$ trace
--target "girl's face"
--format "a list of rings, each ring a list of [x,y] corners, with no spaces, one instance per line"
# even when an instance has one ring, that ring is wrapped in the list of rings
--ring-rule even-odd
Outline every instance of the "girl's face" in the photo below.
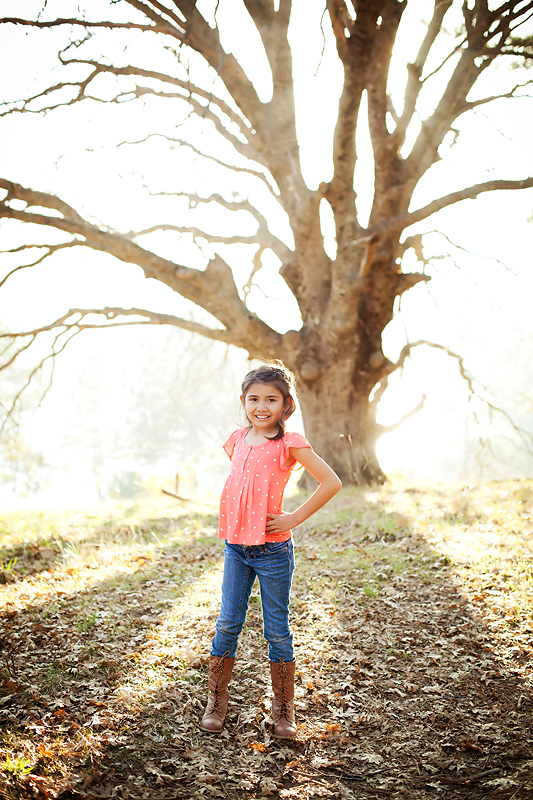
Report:
[[[284,400],[282,393],[275,385],[271,384],[254,383],[249,388],[245,397],[241,396],[241,400],[248,418],[255,430],[269,430],[277,426],[279,420],[286,406],[290,403],[290,399]]]

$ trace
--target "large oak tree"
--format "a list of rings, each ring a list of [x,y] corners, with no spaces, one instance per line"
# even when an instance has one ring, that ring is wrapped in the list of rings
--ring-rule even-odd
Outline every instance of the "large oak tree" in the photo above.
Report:
[[[168,106],[167,120],[180,120],[170,131],[158,115],[139,147],[155,137],[169,149],[168,161],[183,151],[224,171],[224,188],[208,193],[188,193],[191,207],[236,213],[236,229],[214,234],[204,216],[204,227],[181,222],[172,204],[156,223],[141,231],[122,231],[86,218],[64,198],[18,184],[12,175],[1,179],[0,217],[28,223],[28,239],[14,249],[26,258],[19,266],[34,266],[61,250],[85,247],[142,268],[146,277],[158,280],[204,311],[197,321],[139,308],[70,309],[59,319],[25,333],[19,351],[46,329],[69,333],[94,325],[98,313],[106,324],[133,320],[174,325],[246,350],[252,357],[281,359],[296,373],[306,432],[316,449],[347,483],[382,479],[375,449],[377,439],[388,429],[376,423],[377,405],[393,372],[401,367],[414,344],[407,344],[394,364],[382,352],[382,334],[394,314],[397,299],[428,277],[424,272],[401,270],[402,259],[410,247],[421,253],[420,235],[407,230],[442,209],[486,192],[533,187],[533,178],[496,179],[465,186],[418,206],[412,196],[423,178],[444,155],[443,144],[456,134],[456,120],[496,100],[523,97],[528,80],[515,71],[513,82],[503,90],[489,92],[486,77],[500,63],[526,67],[533,57],[532,38],[526,35],[533,1],[435,0],[413,61],[407,64],[403,101],[391,96],[393,53],[400,25],[409,0],[328,0],[322,20],[324,42],[334,41],[342,71],[342,84],[331,148],[332,168],[317,188],[311,189],[304,179],[300,156],[301,139],[314,133],[297,127],[292,60],[303,56],[305,32],[290,29],[292,0],[225,0],[197,3],[193,0],[120,0],[95,4],[66,1],[72,16],[54,18],[51,1],[33,18],[2,18],[1,24],[41,32],[60,31],[63,35],[53,82],[17,102],[5,103],[4,114],[56,113],[60,108],[107,103],[111,121],[129,103],[159,102]],[[251,309],[249,290],[268,250],[279,259],[279,271],[301,312],[302,328],[280,333]],[[271,83],[270,99],[266,99],[226,43],[216,15],[230,3],[236,26],[249,14],[264,49],[257,57]],[[373,199],[368,222],[363,225],[354,178],[359,175],[356,131],[367,115],[374,164]],[[232,245],[248,246],[250,277],[245,287],[239,287],[231,254]],[[185,236],[210,244],[202,266],[194,265],[180,254]],[[336,253],[325,247],[320,220],[320,205],[330,206],[335,225]],[[154,203],[184,195],[181,185],[168,186],[152,187]],[[51,243],[31,240],[36,224],[65,234]],[[238,232],[243,218],[255,220],[255,232]],[[176,238],[162,247],[161,232]]]

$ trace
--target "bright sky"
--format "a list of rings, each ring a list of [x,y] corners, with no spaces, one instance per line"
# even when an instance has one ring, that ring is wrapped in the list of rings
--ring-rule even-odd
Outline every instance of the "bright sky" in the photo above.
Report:
[[[436,250],[455,253],[461,272],[447,259],[435,261],[430,286],[419,285],[402,299],[401,311],[384,333],[384,352],[394,360],[408,336],[411,341],[422,338],[440,342],[465,355],[469,369],[498,393],[502,388],[501,374],[512,355],[515,359],[522,343],[533,342],[533,318],[529,309],[533,288],[531,225],[526,221],[533,209],[532,190],[486,195],[445,210],[416,228],[420,231],[442,230],[453,242],[482,257],[455,250],[437,233],[430,239]],[[15,115],[1,120],[0,174],[21,183],[58,194],[83,213],[123,230],[138,230],[159,221],[166,197],[147,203],[144,181],[154,191],[196,191],[203,196],[224,183],[224,173],[183,149],[169,152],[160,140],[153,140],[139,151],[131,146],[115,147],[116,142],[141,139],[152,130],[171,132],[186,115],[185,105],[175,108],[176,118],[169,120],[167,103],[148,99],[111,109],[93,103],[60,110],[45,117]],[[429,396],[423,411],[378,444],[384,470],[400,470],[415,477],[439,477],[439,464],[458,456],[464,447],[465,436],[473,436],[467,417],[466,394],[454,363],[438,352],[420,348],[402,376],[395,379],[380,405],[379,421],[389,424],[416,405],[422,392]],[[32,271],[31,283],[23,271],[3,288],[0,314],[10,327],[28,327],[61,315],[68,307],[137,306],[183,315],[193,306],[155,281],[145,281],[141,270],[80,248],[74,260],[68,252]],[[414,205],[421,205],[436,196],[491,177],[518,178],[533,174],[533,154],[530,143],[531,98],[496,102],[459,122],[459,144],[443,149],[444,160],[433,168],[417,190]],[[291,28],[299,134],[305,179],[312,189],[331,176],[331,143],[342,72],[330,38],[322,54],[320,23],[324,3],[295,0]],[[43,88],[55,64],[56,43],[64,40],[59,31],[37,33],[0,25],[0,72],[5,75],[4,96],[11,99]],[[296,304],[277,272],[277,258],[266,254],[248,305],[280,331],[301,326]],[[261,99],[269,99],[270,84],[265,80],[258,36],[250,22],[235,25],[237,0],[220,0],[218,18],[226,48],[234,51],[257,84]],[[401,96],[405,79],[404,61],[413,59],[433,3],[427,0],[409,3],[402,22],[390,89],[394,98]],[[364,221],[371,203],[372,154],[363,123],[357,135],[360,158],[357,175],[360,212]],[[226,231],[231,223],[226,212],[189,211],[184,198],[171,201],[179,224],[203,222],[210,231]],[[116,61],[125,64],[140,48],[153,59],[153,68],[172,68],[170,54],[161,54],[154,37],[135,35],[126,52],[117,46]],[[90,334],[80,338],[58,373],[58,392],[71,381],[78,361],[91,351]],[[231,257],[227,248],[219,248],[234,266],[238,286],[246,282],[253,250],[243,246]],[[178,134],[213,152],[215,138],[185,121]],[[22,12],[19,1],[3,0],[3,14],[35,16],[42,7],[42,0],[27,0]],[[144,242],[162,254],[177,257],[174,236],[155,233]],[[186,237],[180,241],[179,258],[189,266],[202,265],[204,257]],[[490,78],[492,94],[515,84],[520,76],[501,70]],[[266,204],[268,193],[241,175],[239,189]],[[282,214],[270,216],[273,231],[290,244],[290,234]],[[46,13],[60,16],[72,13],[72,2],[50,0]],[[50,402],[34,424],[45,446],[43,414],[54,420],[54,402]],[[18,242],[17,233],[2,225],[2,250]],[[240,215],[240,233],[250,233],[255,229],[246,213]],[[91,3],[91,18],[110,3],[96,0]],[[325,206],[322,229],[327,240],[332,228]],[[434,96],[428,91],[423,99],[428,114]],[[110,83],[101,85],[102,96],[113,91]],[[33,59],[21,57],[30,44]],[[50,230],[42,241],[55,241]],[[211,0],[205,0],[199,7],[213,7]],[[206,256],[214,252],[211,245],[204,246]]]

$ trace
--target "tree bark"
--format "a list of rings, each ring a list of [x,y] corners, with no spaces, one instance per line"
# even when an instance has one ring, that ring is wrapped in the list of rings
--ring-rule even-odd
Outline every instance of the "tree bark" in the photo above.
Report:
[[[303,417],[306,435],[316,451],[335,471],[345,485],[358,485],[384,482],[385,475],[379,464],[376,453],[376,444],[380,433],[375,421],[375,410],[363,390],[352,383],[348,365],[340,363],[333,365],[322,378],[311,385],[303,380],[299,381],[298,395]]]

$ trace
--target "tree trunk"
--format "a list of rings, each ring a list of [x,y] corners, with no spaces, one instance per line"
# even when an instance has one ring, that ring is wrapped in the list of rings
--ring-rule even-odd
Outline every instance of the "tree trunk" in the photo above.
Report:
[[[336,364],[317,381],[311,384],[302,380],[298,383],[298,397],[302,412],[306,435],[315,450],[334,470],[345,485],[383,483],[386,479],[376,456],[376,443],[379,437],[378,428],[375,421],[375,409],[369,401],[368,392],[354,385],[353,376],[344,364]],[[308,485],[304,478],[303,485]]]

